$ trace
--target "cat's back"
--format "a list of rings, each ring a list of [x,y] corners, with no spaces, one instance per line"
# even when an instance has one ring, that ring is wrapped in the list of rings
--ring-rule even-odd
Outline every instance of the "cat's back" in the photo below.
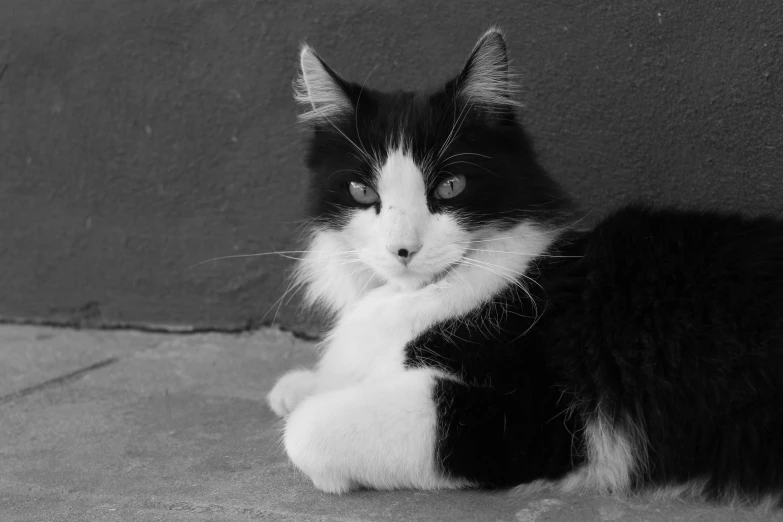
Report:
[[[783,429],[783,240],[783,221],[772,217],[754,218],[714,213],[662,210],[633,206],[615,212],[589,232],[575,238],[563,251],[582,255],[573,262],[550,260],[551,277],[540,280],[545,287],[562,280],[574,281],[550,298],[564,303],[548,308],[552,313],[538,341],[548,347],[554,366],[560,369],[568,389],[581,399],[583,411],[624,411],[639,426],[644,426],[644,443],[648,448],[650,482],[685,481],[698,476],[711,477],[711,486],[717,494],[738,483],[745,491],[760,492],[783,485],[783,474],[779,470],[783,450],[777,441]]]
[[[536,310],[530,310],[528,300],[511,298],[520,309],[519,316],[535,316],[531,319],[507,318],[509,331],[529,331],[524,339],[541,336],[536,342],[546,345],[562,342],[582,346],[594,344],[613,350],[643,345],[652,350],[657,346],[673,345],[708,348],[721,340],[740,341],[743,346],[775,344],[773,339],[780,339],[779,350],[783,359],[783,220],[771,217],[748,218],[737,214],[661,209],[633,204],[612,213],[589,231],[563,233],[529,273],[532,283],[527,286],[539,305]]]
[[[646,207],[632,206],[613,213],[583,238],[580,273],[583,277],[579,342],[592,355],[585,358],[587,367],[602,368],[607,364],[624,368],[626,381],[650,387],[669,386],[674,375],[684,379],[695,394],[686,398],[692,403],[707,389],[712,389],[719,375],[726,386],[721,393],[729,394],[731,389],[744,388],[751,379],[756,381],[749,389],[762,383],[783,396],[783,276],[783,221],[771,217],[751,218],[734,215],[674,210],[656,210]]]
[[[783,302],[783,220],[770,217],[749,218],[734,214],[723,214],[703,211],[659,210],[643,206],[628,206],[614,213],[601,222],[589,235],[585,246],[584,259],[590,273],[589,278],[595,289],[605,285],[604,290],[626,286],[631,289],[646,289],[649,296],[693,301],[730,298],[730,302],[748,304],[761,300]]]

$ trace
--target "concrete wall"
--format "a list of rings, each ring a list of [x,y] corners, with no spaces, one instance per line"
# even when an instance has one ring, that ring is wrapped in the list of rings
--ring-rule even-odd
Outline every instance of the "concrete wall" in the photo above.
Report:
[[[681,0],[567,1],[489,1],[87,0],[3,0],[0,9],[0,317],[100,325],[168,325],[233,328],[271,322],[288,260],[272,256],[219,261],[189,268],[194,263],[217,256],[294,248],[304,174],[290,88],[299,41],[306,39],[343,75],[362,80],[375,66],[369,85],[411,89],[434,85],[456,72],[479,34],[494,21],[507,29],[511,53],[525,88],[526,121],[551,172],[591,210],[591,220],[627,200],[642,198],[661,203],[740,210],[749,213],[781,213],[783,198],[783,4],[778,0],[685,2]],[[276,319],[287,327],[304,328],[307,324],[284,305]]]

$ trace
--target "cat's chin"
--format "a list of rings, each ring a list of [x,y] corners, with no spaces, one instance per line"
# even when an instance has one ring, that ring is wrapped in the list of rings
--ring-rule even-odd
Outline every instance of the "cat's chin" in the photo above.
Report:
[[[397,288],[402,291],[414,291],[423,288],[438,278],[438,274],[423,274],[408,270],[404,270],[391,274],[379,274],[385,280],[387,285],[391,287]]]
[[[409,272],[404,272],[390,277],[386,277],[387,284],[402,291],[413,291],[418,290],[428,285],[436,283],[448,276],[449,269],[453,267],[451,265],[446,269],[436,274],[424,274]]]
[[[431,278],[428,278],[412,275],[401,277],[399,276],[388,279],[387,284],[393,287],[395,287],[402,291],[415,291],[429,284]]]

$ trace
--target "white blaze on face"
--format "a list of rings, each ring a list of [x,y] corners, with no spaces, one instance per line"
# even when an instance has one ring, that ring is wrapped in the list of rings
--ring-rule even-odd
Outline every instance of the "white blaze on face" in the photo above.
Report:
[[[356,211],[341,234],[347,244],[358,252],[358,258],[384,281],[391,281],[403,287],[416,288],[433,281],[464,254],[470,234],[463,230],[454,216],[446,213],[430,213],[423,174],[410,155],[401,149],[396,149],[389,152],[385,162],[378,171],[377,187],[380,198],[380,212],[376,213],[374,208]]]
[[[426,189],[421,171],[410,156],[398,149],[389,154],[386,162],[381,169],[378,182],[378,188],[381,195],[380,230],[387,249],[392,256],[397,258],[402,249],[409,254],[410,263],[414,261],[416,255],[422,247],[431,215],[427,207]]]

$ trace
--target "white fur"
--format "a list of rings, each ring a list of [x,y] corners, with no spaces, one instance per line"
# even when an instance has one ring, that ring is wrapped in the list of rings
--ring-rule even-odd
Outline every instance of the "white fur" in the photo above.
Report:
[[[300,76],[294,81],[294,96],[296,101],[309,108],[303,113],[298,118],[303,122],[315,122],[320,121],[327,122],[333,117],[352,112],[352,105],[347,95],[337,83],[313,50],[305,44],[301,47],[300,58]]]
[[[368,487],[379,489],[419,488],[424,489],[452,488],[467,485],[466,481],[455,481],[442,476],[437,469],[435,454],[437,413],[431,397],[435,374],[428,370],[413,370],[405,372],[398,371],[387,377],[317,395],[305,400],[287,419],[284,440],[286,450],[293,463],[307,475],[319,490],[334,493],[342,493],[356,487]]]
[[[462,487],[469,483],[441,475],[436,460],[437,415],[432,391],[437,378],[460,378],[432,368],[410,370],[405,368],[405,346],[426,330],[447,319],[464,318],[509,285],[518,285],[530,262],[547,250],[555,234],[527,223],[502,231],[487,228],[476,232],[465,231],[456,215],[429,212],[424,174],[408,152],[403,138],[398,148],[388,151],[384,165],[372,161],[381,208],[354,209],[345,215],[341,230],[314,228],[307,254],[297,268],[296,283],[305,286],[307,302],[320,305],[332,313],[335,323],[321,345],[322,355],[315,371],[298,370],[283,376],[268,396],[269,405],[279,416],[286,416],[284,443],[290,459],[323,491],[341,493],[360,486],[382,489]],[[586,427],[588,464],[558,484],[560,490],[626,491],[644,448],[630,424],[614,428],[600,415]],[[458,92],[468,103],[486,107],[513,106],[504,41],[498,29],[491,29],[478,41]],[[353,109],[342,89],[312,50],[304,45],[301,54],[301,76],[296,84],[296,99],[311,108],[300,117],[305,121],[326,122]],[[401,248],[414,254],[403,262],[397,254]],[[542,487],[549,483],[540,481],[530,488]]]
[[[387,250],[394,256],[401,247],[413,252],[421,249],[431,216],[427,208],[426,191],[423,174],[411,157],[398,148],[390,153],[380,171],[378,182],[379,191],[384,194],[382,214],[380,222],[381,238],[386,241]]]
[[[308,370],[296,370],[288,373],[281,377],[267,396],[267,401],[270,407],[277,415],[282,417],[292,412],[301,401],[314,393],[316,387],[317,377],[314,371]]]
[[[359,227],[355,222],[351,230],[338,231],[317,229],[313,231],[307,252],[297,265],[294,277],[294,286],[305,288],[305,302],[310,306],[319,306],[333,314],[338,314],[359,299],[363,293],[384,283],[383,279],[358,258],[356,249],[353,245],[357,244],[359,239],[355,230]],[[356,215],[352,221],[362,218]]]
[[[379,168],[377,185],[381,200],[380,214],[373,208],[351,212],[341,231],[316,230],[298,272],[299,283],[308,286],[308,301],[323,303],[334,315],[334,326],[321,344],[322,355],[313,376],[298,371],[283,377],[269,395],[270,406],[281,416],[292,410],[286,420],[284,440],[289,457],[321,490],[340,493],[360,485],[382,489],[413,487],[426,489],[467,486],[467,482],[442,476],[435,462],[436,411],[432,394],[435,377],[456,378],[434,369],[405,370],[405,345],[427,329],[444,320],[467,315],[524,274],[529,262],[547,249],[553,238],[552,234],[527,223],[502,231],[487,229],[477,232],[465,232],[456,217],[428,212],[422,173],[403,148],[389,152],[386,163]],[[409,263],[401,263],[396,253],[397,247],[416,251]]]
[[[460,260],[473,240],[485,240],[490,238],[491,230],[472,234],[464,231],[455,217],[447,214],[430,214],[426,205],[425,187],[420,169],[401,148],[389,153],[385,164],[378,169],[378,188],[382,198],[381,211],[378,216],[373,208],[353,211],[342,231],[316,229],[312,234],[309,247],[295,274],[296,285],[306,286],[305,298],[309,305],[317,304],[334,314],[339,314],[369,291],[389,282],[401,288],[415,289],[432,282]],[[517,236],[502,244],[486,241],[477,244],[477,248],[496,250],[507,248],[512,252],[527,252],[527,240]],[[414,246],[420,248],[406,267],[397,257],[395,248],[403,245],[412,251]],[[537,252],[534,247],[529,256],[502,254],[489,257],[500,257],[502,262],[511,262],[510,270],[514,270],[515,259],[527,262]],[[535,248],[542,241],[548,245],[549,237],[529,225],[522,228],[530,233]],[[509,230],[494,237],[516,236],[519,231]],[[505,276],[515,276],[513,272],[507,272]]]
[[[317,381],[314,394],[294,410],[287,420],[285,440],[286,449],[293,462],[309,476],[317,487],[325,491],[340,492],[357,485],[385,488],[401,487],[436,488],[464,486],[465,482],[443,478],[434,469],[434,406],[431,386],[437,370],[404,370],[404,345],[428,328],[445,319],[463,316],[492,297],[508,284],[506,278],[510,271],[523,273],[530,259],[549,245],[550,236],[529,225],[519,225],[515,229],[489,234],[480,245],[491,250],[518,252],[522,248],[532,256],[524,256],[479,252],[471,257],[478,260],[489,260],[499,267],[489,271],[473,265],[458,265],[444,278],[418,289],[404,289],[392,282],[363,293],[354,286],[350,291],[357,299],[344,304],[334,327],[322,344],[323,352],[316,371]],[[343,302],[338,297],[323,295],[326,302]],[[323,289],[339,291],[338,285],[324,284]],[[410,459],[400,459],[400,455],[412,455]]]
[[[459,88],[460,95],[468,102],[489,109],[496,107],[512,107],[521,105],[512,98],[517,87],[509,80],[508,59],[502,32],[497,28],[491,28],[479,39],[471,54],[474,58],[466,71],[467,75]]]
[[[614,425],[600,410],[598,416],[585,425],[585,436],[587,455],[587,464],[564,479],[560,488],[565,491],[590,491],[604,493],[624,494],[629,492],[633,476],[636,472],[644,470],[646,459],[646,442],[642,433],[629,419],[625,419]]]
[[[585,438],[587,462],[580,468],[558,481],[539,480],[515,488],[516,493],[524,496],[537,493],[544,490],[553,490],[561,493],[586,492],[622,495],[630,493],[634,475],[639,472],[643,473],[646,468],[646,439],[643,433],[630,419],[626,418],[617,423],[612,423],[606,414],[599,408],[596,417],[588,422],[585,427]],[[688,483],[678,488],[672,495],[682,497],[684,492],[699,489],[694,483]]]
[[[407,288],[418,288],[429,282],[460,258],[471,236],[462,230],[454,217],[447,214],[431,214],[427,208],[426,189],[421,170],[402,147],[389,152],[385,163],[378,171],[378,190],[382,197],[380,215],[371,209],[360,213],[348,225],[346,232],[354,237],[359,250],[358,255],[359,259],[385,280]],[[407,265],[402,264],[396,254],[401,247],[416,252]]]
[[[549,236],[529,225],[523,224],[512,229],[492,234],[480,244],[484,250],[519,252],[521,244],[530,256],[511,255],[492,252],[468,252],[472,264],[455,266],[451,272],[442,279],[418,289],[400,289],[394,280],[369,292],[344,312],[327,338],[327,347],[320,362],[319,373],[322,377],[319,387],[328,389],[346,382],[355,382],[370,376],[382,377],[390,372],[401,370],[404,359],[404,348],[407,343],[432,326],[447,319],[464,316],[491,298],[508,285],[508,276],[517,273],[523,273],[532,256],[543,252],[549,243]],[[480,263],[485,261],[493,264],[492,270],[485,270]]]

